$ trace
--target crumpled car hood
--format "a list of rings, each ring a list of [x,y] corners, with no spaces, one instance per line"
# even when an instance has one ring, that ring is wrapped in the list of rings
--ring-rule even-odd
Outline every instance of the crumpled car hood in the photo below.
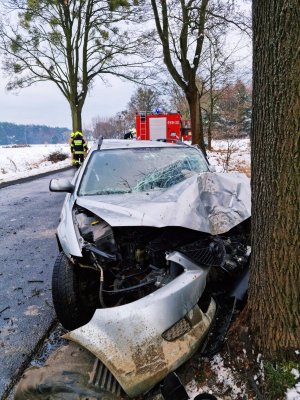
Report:
[[[251,216],[251,203],[250,180],[244,174],[236,173],[219,173],[205,172],[191,177],[167,189],[162,189],[118,195],[84,196],[77,198],[77,204],[89,210],[107,222],[110,226],[150,226],[155,227],[178,226],[196,230],[214,235],[225,233]]]

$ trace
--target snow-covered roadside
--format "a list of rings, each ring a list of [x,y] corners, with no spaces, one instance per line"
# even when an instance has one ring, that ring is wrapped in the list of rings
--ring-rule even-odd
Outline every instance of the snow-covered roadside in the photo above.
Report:
[[[22,147],[0,146],[0,183],[11,181],[30,176],[63,168],[71,165],[70,158],[70,152],[68,144],[58,144],[56,145],[31,145],[28,147]],[[45,160],[53,152],[60,152],[68,155],[68,159],[54,163]]]
[[[70,152],[68,144],[58,144],[56,145],[49,144],[45,145],[32,145],[24,147],[0,146],[0,183],[11,181],[30,176],[63,168],[71,165],[70,158]],[[243,172],[250,171],[250,143],[249,139],[243,139],[241,140],[234,140],[229,143],[224,140],[213,141],[213,151],[208,152],[209,162],[216,167],[216,172],[235,171]],[[50,162],[45,160],[49,154],[58,151],[68,155],[68,159],[55,163]]]
[[[246,383],[241,381],[240,376],[234,368],[226,367],[224,365],[224,360],[220,354],[216,354],[211,360],[207,359],[206,371],[210,370],[210,382],[199,387],[199,384],[193,379],[186,387],[189,396],[192,400],[199,394],[208,393],[216,397],[217,400],[229,400],[248,399]]]
[[[250,139],[234,139],[232,140],[216,140],[212,142],[212,151],[209,151],[208,154],[209,162],[216,167],[216,172],[241,172],[245,173],[250,178],[250,163],[251,159],[250,152],[251,151],[250,144]]]

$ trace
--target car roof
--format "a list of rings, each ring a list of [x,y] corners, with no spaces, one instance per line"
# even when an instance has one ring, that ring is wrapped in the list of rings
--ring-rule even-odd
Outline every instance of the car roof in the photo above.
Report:
[[[103,139],[103,141],[101,145],[101,151],[102,149],[137,148],[152,147],[156,148],[163,147],[171,147],[173,146],[186,147],[190,145],[188,145],[182,142],[182,144],[177,142],[175,143],[169,143],[161,141],[141,140],[135,140],[113,139]],[[91,148],[91,150],[96,150],[98,147],[98,141],[95,141]]]

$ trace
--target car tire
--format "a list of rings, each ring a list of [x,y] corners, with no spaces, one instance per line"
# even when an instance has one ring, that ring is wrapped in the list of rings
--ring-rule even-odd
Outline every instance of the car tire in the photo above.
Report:
[[[206,393],[203,393],[198,395],[193,399],[196,400],[216,400],[218,399],[214,396],[210,394]]]
[[[83,289],[85,281],[87,281],[86,272],[80,267],[72,264],[65,254],[62,251],[58,256],[53,267],[52,284],[52,295],[54,307],[58,318],[63,327],[69,330],[75,329],[89,322],[93,315],[97,307],[95,296],[91,297],[91,290]]]

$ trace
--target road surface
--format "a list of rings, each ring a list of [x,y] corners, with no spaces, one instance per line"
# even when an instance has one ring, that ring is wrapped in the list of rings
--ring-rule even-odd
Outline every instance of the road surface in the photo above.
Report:
[[[43,340],[55,318],[51,295],[51,281],[52,267],[58,252],[55,236],[55,231],[58,223],[60,211],[65,194],[61,193],[51,193],[48,188],[50,179],[54,177],[72,177],[74,170],[69,170],[27,182],[6,187],[0,189],[0,309],[0,400],[5,399],[8,392],[27,364],[36,348],[37,344]]]

